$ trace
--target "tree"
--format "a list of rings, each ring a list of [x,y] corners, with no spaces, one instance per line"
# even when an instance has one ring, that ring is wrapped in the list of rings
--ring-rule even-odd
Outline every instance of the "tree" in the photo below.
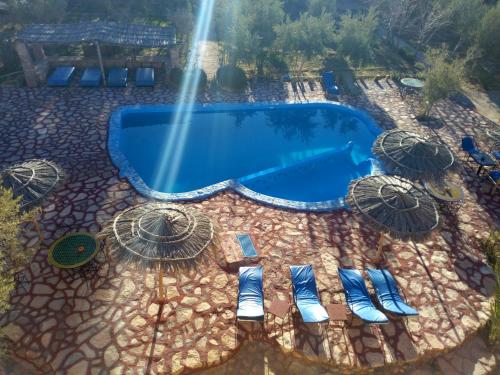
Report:
[[[418,2],[411,0],[379,0],[376,4],[376,8],[381,17],[382,22],[386,30],[390,41],[394,43],[394,38],[396,34],[402,35],[415,28],[415,19],[414,17],[418,6]]]
[[[334,21],[332,17],[329,13],[322,13],[319,17],[315,17],[307,13],[303,13],[297,21],[288,20],[280,25],[275,26],[276,38],[275,46],[281,54],[292,72],[296,75],[302,75],[304,64],[315,56],[323,54],[326,47],[331,42],[334,31]]]
[[[450,18],[450,25],[449,29],[453,32],[457,41],[453,50],[456,51],[462,47],[469,48],[476,40],[479,32],[481,21],[486,12],[487,8],[482,0],[452,0],[449,6]],[[500,29],[497,29],[497,33],[499,33]]]
[[[416,20],[416,27],[417,41],[419,45],[423,45],[429,42],[439,30],[441,30],[450,23],[450,8],[445,5],[442,1],[428,0],[423,0],[419,2],[415,16]]]
[[[369,12],[366,15],[360,14],[355,15],[351,13],[347,13],[341,17],[340,27],[335,37],[337,44],[337,51],[341,54],[350,57],[353,61],[364,62],[369,58],[376,38],[375,32],[378,24],[378,19],[377,14],[374,8],[370,8]]]
[[[57,23],[64,19],[68,3],[68,0],[9,0],[8,3],[9,9],[11,16],[14,21],[22,24],[37,23]]]
[[[477,40],[480,48],[487,52],[488,56],[493,59],[500,59],[500,3],[498,3],[494,6],[489,8],[480,22],[478,29]]]
[[[219,37],[222,41],[223,47],[223,51],[230,64],[235,64],[239,61],[243,61],[249,63],[255,63],[260,75],[263,71],[263,66],[271,51],[276,35],[274,30],[274,26],[282,22],[284,18],[283,3],[279,0],[243,0],[236,2],[229,0],[223,0],[219,5],[218,12],[216,16],[216,24]]]
[[[423,103],[424,115],[428,116],[434,104],[440,100],[445,99],[459,91],[463,74],[463,63],[458,60],[448,61],[450,55],[445,49],[434,50],[427,54],[430,65],[424,73],[425,85],[423,91]]]
[[[332,15],[333,17],[336,13],[336,0],[309,0],[308,3],[308,13],[312,15],[317,17],[321,16],[322,13],[328,13]]]

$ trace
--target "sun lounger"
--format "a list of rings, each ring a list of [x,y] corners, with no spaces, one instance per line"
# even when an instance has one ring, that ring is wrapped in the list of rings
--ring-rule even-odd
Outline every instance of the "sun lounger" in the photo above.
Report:
[[[314,273],[311,265],[301,265],[297,266],[290,266],[292,285],[293,300],[301,315],[304,323],[320,323],[328,321],[329,317],[327,312],[320,302],[317,289]]]
[[[368,269],[367,272],[376,293],[377,299],[383,310],[398,316],[407,317],[414,316],[418,316],[418,311],[406,303],[400,296],[396,282],[392,274],[386,269]]]
[[[154,68],[138,68],[136,71],[136,86],[143,87],[153,87],[155,83],[154,70]]]
[[[86,68],[80,80],[80,86],[85,87],[98,87],[100,86],[102,77],[101,72],[99,68]]]
[[[244,233],[242,234],[237,234],[237,239],[240,245],[240,247],[244,257],[256,257],[258,256],[257,251],[250,236],[248,234]]]
[[[69,82],[75,70],[75,67],[69,66],[67,67],[57,67],[52,73],[48,79],[48,86],[55,87],[65,87],[69,85]]]
[[[327,95],[331,95],[338,96],[340,93],[340,91],[337,84],[335,75],[334,73],[330,71],[331,72],[325,72],[322,74],[322,78],[325,91]]]
[[[263,282],[263,270],[262,266],[257,266],[255,267],[240,267],[239,272],[239,287],[237,313],[237,320],[264,321],[264,305]]]
[[[108,82],[107,82],[109,87],[125,87],[127,86],[128,70],[127,68],[113,68],[109,70],[108,77]]]
[[[491,193],[494,193],[500,185],[500,170],[493,170],[488,172],[488,179],[493,185],[492,190],[491,188]]]
[[[371,324],[383,324],[388,323],[388,319],[385,314],[384,314],[376,308],[372,302],[365,283],[360,272],[357,270],[339,268],[339,275],[343,286],[347,304],[351,311],[355,315],[366,323]]]

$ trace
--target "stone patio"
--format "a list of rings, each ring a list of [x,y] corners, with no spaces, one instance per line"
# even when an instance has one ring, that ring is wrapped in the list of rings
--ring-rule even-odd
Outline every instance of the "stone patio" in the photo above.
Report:
[[[478,239],[487,237],[488,226],[500,221],[500,196],[487,193],[473,167],[464,163],[453,179],[465,187],[465,203],[458,213],[444,213],[441,229],[423,243],[391,241],[384,248],[386,263],[413,305],[419,309],[421,316],[408,322],[393,320],[377,333],[357,320],[347,329],[347,341],[340,329],[329,328],[325,335],[315,327],[306,327],[294,313],[292,330],[268,324],[267,334],[259,326],[235,325],[238,274],[226,268],[219,241],[195,271],[165,277],[168,301],[161,312],[152,301],[155,289],[154,272],[144,274],[133,267],[112,263],[102,263],[98,280],[89,287],[79,280],[71,281],[66,273],[50,266],[47,261],[48,246],[59,236],[72,231],[97,232],[102,224],[128,206],[146,201],[121,179],[106,153],[107,119],[116,106],[140,103],[174,103],[176,94],[166,88],[86,89],[72,87],[68,89],[0,89],[0,163],[10,163],[36,157],[56,161],[65,169],[67,177],[63,186],[44,204],[41,222],[46,240],[39,244],[35,231],[28,231],[24,239],[26,246],[40,248],[26,272],[29,283],[25,289],[18,287],[12,298],[13,309],[0,320],[14,346],[15,356],[32,364],[40,373],[73,374],[105,374],[180,373],[217,365],[230,359],[248,339],[265,342],[327,370],[364,369],[434,357],[457,348],[487,322],[495,284],[492,272],[479,248]],[[343,301],[337,270],[338,266],[363,269],[371,266],[379,234],[362,225],[346,210],[318,214],[283,210],[261,205],[228,191],[200,202],[186,203],[203,211],[213,219],[220,239],[237,232],[250,232],[262,254],[266,306],[275,298],[288,299],[290,292],[288,264],[313,263],[323,303]],[[444,102],[435,109],[433,128],[419,124],[390,81],[370,82],[360,97],[345,99],[347,103],[366,110],[385,128],[398,127],[441,137],[456,153],[463,134],[472,134],[482,140],[485,129],[494,125],[475,112],[450,101]],[[252,85],[253,89],[245,94],[232,95],[207,92],[198,97],[199,102],[290,101],[324,101],[320,85],[299,98],[279,81]]]

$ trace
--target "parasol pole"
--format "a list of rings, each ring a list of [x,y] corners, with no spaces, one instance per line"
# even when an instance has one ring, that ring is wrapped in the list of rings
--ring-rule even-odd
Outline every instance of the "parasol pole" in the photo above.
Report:
[[[378,243],[377,254],[377,258],[380,258],[382,254],[382,249],[384,244],[385,238],[384,232],[380,232],[380,235]]]
[[[164,274],[163,269],[159,263],[158,265],[159,268],[158,273],[158,299],[162,304],[165,300],[164,290],[163,281],[163,276]]]

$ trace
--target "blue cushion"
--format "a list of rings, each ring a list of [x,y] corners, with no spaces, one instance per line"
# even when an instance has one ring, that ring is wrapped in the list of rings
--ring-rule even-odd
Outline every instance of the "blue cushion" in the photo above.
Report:
[[[367,323],[374,324],[381,324],[388,323],[388,318],[382,312],[377,309],[372,302],[364,281],[359,271],[351,269],[343,269],[339,268],[339,275],[344,288],[344,292],[346,297],[347,303],[354,315],[355,315]]]
[[[264,301],[262,276],[263,272],[262,266],[257,266],[255,267],[240,267],[239,272],[239,291],[238,295],[237,318],[245,320],[264,320]]]
[[[463,151],[471,153],[476,151],[474,139],[472,137],[468,136],[461,139],[461,146],[463,150]]]
[[[322,76],[325,89],[327,93],[328,94],[335,95],[339,95],[339,89],[336,82],[335,74],[332,72],[324,72]]]
[[[109,70],[108,77],[108,86],[113,87],[126,87],[127,85],[128,68],[113,68]]]
[[[494,171],[490,171],[488,175],[489,175],[492,180],[496,183],[500,178],[500,170],[492,170]]]
[[[401,316],[418,316],[418,311],[404,302],[400,295],[393,275],[387,270],[369,269],[367,271],[372,284],[375,289],[378,301],[385,311]]]
[[[154,73],[154,68],[138,68],[136,71],[136,86],[145,86],[147,87],[154,86],[155,82]]]
[[[500,150],[496,150],[491,153],[495,159],[500,160]]]
[[[99,68],[86,68],[80,80],[80,86],[85,87],[97,87],[100,85],[102,77],[101,72]]]
[[[299,310],[303,320],[306,323],[318,323],[328,321],[329,317],[327,312],[320,302],[317,293],[317,288],[314,273],[311,265],[302,265],[298,266],[290,266],[292,282],[294,302]]]
[[[237,237],[239,243],[244,257],[255,257],[257,256],[257,252],[251,238],[248,234],[238,234]]]
[[[51,86],[68,86],[71,78],[75,70],[75,67],[70,66],[72,67],[57,67],[52,73],[48,79],[48,85]]]

